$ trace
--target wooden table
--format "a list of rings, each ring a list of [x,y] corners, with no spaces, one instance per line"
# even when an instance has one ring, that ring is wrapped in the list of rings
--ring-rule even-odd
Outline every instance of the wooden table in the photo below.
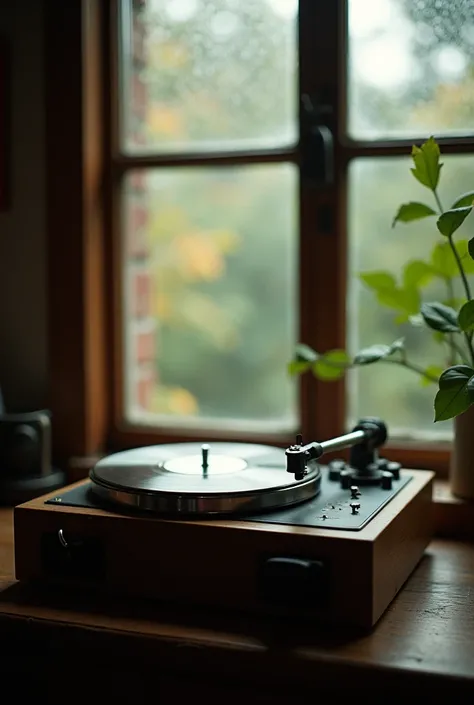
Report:
[[[426,701],[449,703],[474,698],[474,544],[435,540],[413,575],[371,635],[323,630],[309,624],[184,609],[35,588],[13,582],[12,520],[10,510],[0,510],[0,641],[7,655],[1,662],[11,680],[21,678],[22,695],[29,686],[36,702],[75,704],[81,702],[143,703],[182,702],[193,697],[209,704],[264,703],[377,703],[400,698],[408,704],[421,697]]]

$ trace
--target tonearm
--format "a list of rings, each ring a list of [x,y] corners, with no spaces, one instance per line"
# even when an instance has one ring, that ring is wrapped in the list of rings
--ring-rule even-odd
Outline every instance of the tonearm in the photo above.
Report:
[[[308,472],[308,465],[316,461],[325,453],[351,447],[350,458],[348,465],[333,467],[333,474],[337,472],[343,486],[350,487],[355,481],[358,485],[365,484],[388,484],[394,477],[398,477],[400,470],[400,464],[379,457],[378,450],[386,441],[388,435],[386,425],[381,419],[369,417],[360,420],[351,432],[322,442],[314,441],[304,445],[302,435],[297,435],[295,444],[286,449],[286,471],[293,474],[296,480],[302,480]]]

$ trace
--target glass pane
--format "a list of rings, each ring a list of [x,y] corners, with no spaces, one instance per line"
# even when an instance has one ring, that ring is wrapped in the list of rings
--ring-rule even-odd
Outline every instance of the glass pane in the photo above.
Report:
[[[396,278],[398,286],[402,286],[402,269],[409,260],[420,259],[429,262],[436,243],[447,243],[438,233],[434,217],[392,227],[393,217],[403,202],[420,201],[436,208],[427,190],[412,178],[409,171],[411,160],[404,158],[368,158],[354,160],[350,168],[349,235],[349,285],[347,306],[348,344],[352,353],[374,344],[389,344],[404,336],[408,361],[422,367],[447,365],[448,345],[435,340],[436,335],[424,327],[407,322],[396,322],[404,313],[379,304],[376,297],[358,277],[358,273],[377,270],[388,271]],[[348,390],[349,402],[349,423],[364,415],[379,415],[388,422],[391,433],[402,437],[445,437],[451,435],[451,422],[433,422],[433,406],[436,384],[423,387],[418,373],[381,361],[350,373]],[[443,207],[448,208],[460,194],[465,193],[472,181],[472,156],[445,156],[440,187],[440,196]],[[454,292],[450,291],[445,280],[437,277],[420,289],[422,301],[447,301],[454,296],[456,309],[460,306],[459,299],[463,294],[458,277],[453,280]],[[468,220],[456,234],[456,241],[472,237],[472,221]]]
[[[123,97],[124,147],[126,151],[180,152],[289,146],[295,142],[297,125],[297,40],[296,21],[298,0],[147,0],[133,0],[130,13],[123,16]]]
[[[374,139],[436,134],[441,135],[472,133],[474,121],[474,0],[349,0],[349,34],[348,115],[349,133],[353,138]]]
[[[160,169],[130,172],[125,185],[125,342],[126,418],[141,423],[167,423],[177,426],[213,426],[255,430],[292,430],[296,425],[296,383],[287,376],[287,363],[292,355],[297,335],[297,170],[291,163],[236,167]]]

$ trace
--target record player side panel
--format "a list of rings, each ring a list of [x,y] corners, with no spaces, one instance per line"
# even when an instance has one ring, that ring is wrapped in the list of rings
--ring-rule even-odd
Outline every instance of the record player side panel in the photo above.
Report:
[[[433,473],[423,472],[418,472],[415,477],[419,490],[410,501],[393,514],[392,520],[388,522],[384,530],[377,538],[374,545],[374,576],[373,623],[377,621],[394,598],[423,556],[424,552],[434,533],[434,507],[432,503]]]
[[[257,524],[246,522],[186,522],[121,516],[114,513],[69,511],[64,507],[39,508],[25,506],[15,509],[16,556],[16,573],[19,580],[37,580],[100,590],[108,592],[225,609],[295,614],[303,618],[312,617],[325,622],[371,626],[373,586],[372,545],[370,541],[348,540],[332,532],[288,526]],[[94,541],[103,552],[104,572],[96,571],[94,560],[85,562],[85,573],[65,575],[51,573],[42,556],[42,543],[46,537],[54,542],[58,551],[57,535],[60,528],[66,540],[79,538],[94,549]],[[267,560],[274,557],[309,562],[323,567],[323,574],[309,587],[298,577],[263,575]]]

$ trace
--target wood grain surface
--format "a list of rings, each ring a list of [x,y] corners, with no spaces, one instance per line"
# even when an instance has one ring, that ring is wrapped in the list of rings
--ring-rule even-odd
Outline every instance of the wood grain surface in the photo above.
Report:
[[[0,585],[4,582],[12,580],[14,569],[13,531],[13,513],[11,509],[0,508]]]

